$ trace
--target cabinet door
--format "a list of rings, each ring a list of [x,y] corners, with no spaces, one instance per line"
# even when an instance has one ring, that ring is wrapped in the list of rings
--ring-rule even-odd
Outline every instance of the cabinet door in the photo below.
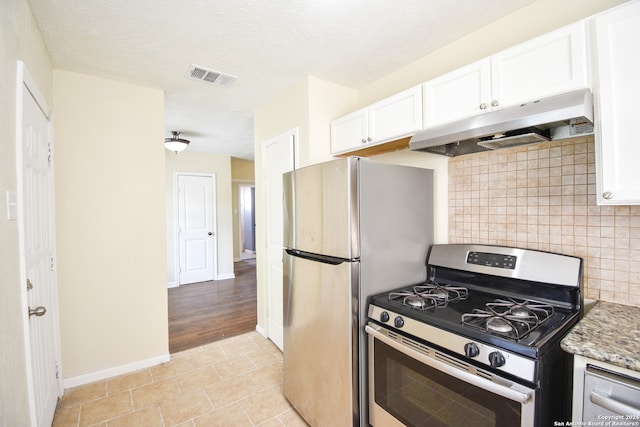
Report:
[[[425,128],[484,112],[489,110],[491,97],[490,92],[490,59],[486,58],[424,83],[424,124]]]
[[[597,177],[597,199],[599,204],[620,204],[625,205],[640,204],[640,143],[636,125],[638,121],[638,109],[637,104],[640,97],[640,57],[637,53],[637,43],[640,38],[640,1],[632,1],[598,15],[594,20],[595,42],[595,68],[598,76],[594,80],[594,93],[596,120],[595,124]]]
[[[368,141],[368,109],[364,108],[332,121],[331,126],[331,146],[332,154],[338,154],[362,148]]]
[[[585,24],[583,20],[579,22],[541,36],[491,56],[492,92],[492,102],[496,101],[500,108],[534,100],[588,86]]]
[[[421,86],[416,86],[373,104],[369,108],[369,136],[374,144],[404,137],[422,129],[422,90]]]

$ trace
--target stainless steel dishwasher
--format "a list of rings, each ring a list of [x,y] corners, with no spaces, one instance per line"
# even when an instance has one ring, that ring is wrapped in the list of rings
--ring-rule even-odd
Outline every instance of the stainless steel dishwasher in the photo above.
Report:
[[[584,383],[583,410],[583,421],[605,422],[613,420],[631,422],[627,425],[640,425],[640,378],[635,378],[588,364],[586,368]]]

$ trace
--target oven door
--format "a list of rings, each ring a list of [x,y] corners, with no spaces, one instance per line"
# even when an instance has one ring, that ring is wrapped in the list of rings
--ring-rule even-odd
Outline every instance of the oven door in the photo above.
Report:
[[[535,390],[531,389],[470,365],[465,361],[441,352],[375,324],[371,323],[365,328],[369,336],[369,421],[372,426],[461,426],[465,425],[510,427],[514,426],[529,427],[534,425]]]

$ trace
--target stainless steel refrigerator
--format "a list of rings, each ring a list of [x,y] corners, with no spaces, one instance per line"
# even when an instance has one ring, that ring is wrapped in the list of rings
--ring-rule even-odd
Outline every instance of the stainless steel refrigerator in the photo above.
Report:
[[[425,280],[427,251],[433,242],[433,170],[379,163],[366,159],[350,157],[295,170],[284,175],[284,342],[284,393],[293,406],[312,427],[367,426],[367,400],[366,339],[365,332],[367,297],[376,293]]]

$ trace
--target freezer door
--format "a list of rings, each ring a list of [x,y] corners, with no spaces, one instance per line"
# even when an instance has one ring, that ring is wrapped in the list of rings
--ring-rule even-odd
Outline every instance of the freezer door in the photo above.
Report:
[[[359,258],[358,233],[358,205],[356,181],[358,158],[347,158],[302,168],[285,174],[283,179],[284,203],[284,246],[307,252],[349,259]]]
[[[311,426],[353,426],[358,418],[357,401],[357,347],[353,340],[357,338],[357,323],[353,314],[351,283],[358,274],[358,262],[342,262],[338,264],[330,264],[293,256],[285,251],[284,255],[284,393],[288,400]]]

